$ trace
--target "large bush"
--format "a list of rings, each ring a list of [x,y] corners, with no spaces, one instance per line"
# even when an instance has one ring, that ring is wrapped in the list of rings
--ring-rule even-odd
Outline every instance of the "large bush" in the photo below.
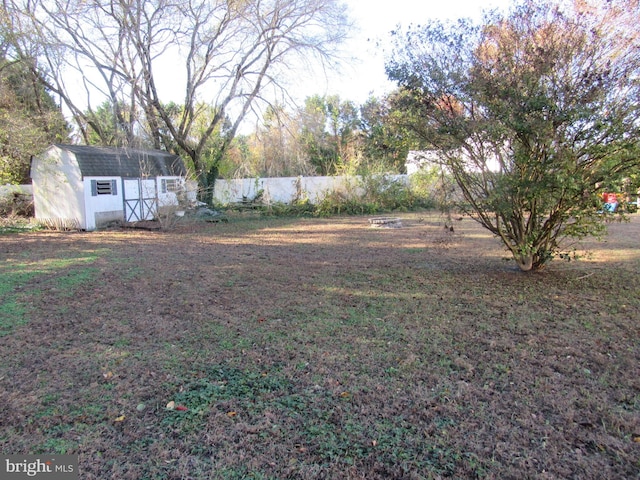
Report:
[[[598,213],[603,185],[640,169],[640,68],[638,60],[637,8],[622,1],[600,2],[537,2],[526,0],[507,15],[492,13],[478,26],[462,20],[452,25],[434,21],[397,37],[396,50],[386,70],[402,89],[396,100],[404,120],[456,182],[464,200],[458,205],[503,242],[523,272],[538,269],[561,251],[563,238],[603,234],[607,217]]]

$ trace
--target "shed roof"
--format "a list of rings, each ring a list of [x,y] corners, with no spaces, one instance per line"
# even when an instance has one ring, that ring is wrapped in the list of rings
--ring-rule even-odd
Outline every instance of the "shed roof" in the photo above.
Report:
[[[186,169],[184,163],[180,156],[157,150],[144,150],[138,149],[92,146],[54,144],[57,148],[73,153],[78,163],[82,176],[118,176],[123,177],[162,176],[186,176]]]

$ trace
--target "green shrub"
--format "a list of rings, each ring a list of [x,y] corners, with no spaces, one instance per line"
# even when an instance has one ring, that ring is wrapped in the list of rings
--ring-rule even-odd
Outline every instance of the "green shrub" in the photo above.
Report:
[[[456,188],[452,178],[444,173],[438,168],[434,167],[435,168],[422,170],[410,176],[410,188],[414,195],[422,201],[427,208],[436,208],[445,212],[450,210],[453,200],[456,196]]]
[[[289,204],[281,202],[275,202],[268,205],[262,212],[264,215],[283,216],[303,216],[308,215],[310,216],[315,214],[316,208],[307,198],[302,200],[296,200]]]
[[[320,216],[327,216],[339,214],[373,214],[401,210],[407,211],[422,208],[431,208],[436,204],[429,196],[418,190],[414,190],[411,185],[404,181],[385,175],[365,175],[354,184],[349,186],[343,191],[336,191],[328,192],[323,199],[316,207],[316,214]]]
[[[377,213],[379,210],[375,204],[366,202],[364,199],[360,199],[341,191],[333,191],[326,194],[322,201],[317,204],[315,212],[317,216],[325,217],[333,215],[356,215]]]

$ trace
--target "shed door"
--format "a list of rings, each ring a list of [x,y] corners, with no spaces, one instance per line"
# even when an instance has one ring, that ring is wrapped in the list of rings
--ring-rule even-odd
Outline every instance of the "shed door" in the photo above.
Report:
[[[123,187],[124,209],[125,222],[135,222],[145,220],[152,220],[156,217],[158,203],[157,196],[156,183],[155,179],[141,178],[127,178],[123,180]]]

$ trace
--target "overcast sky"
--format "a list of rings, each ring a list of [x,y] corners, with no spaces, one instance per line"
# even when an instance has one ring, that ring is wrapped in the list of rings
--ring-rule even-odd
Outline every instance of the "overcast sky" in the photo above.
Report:
[[[306,79],[297,85],[299,92],[295,95],[301,102],[305,97],[315,94],[339,95],[343,100],[351,100],[359,104],[364,103],[371,92],[378,97],[394,87],[387,81],[384,69],[384,53],[380,47],[376,47],[377,40],[388,41],[390,32],[399,25],[423,24],[431,19],[452,20],[465,17],[479,20],[484,10],[496,8],[506,10],[511,4],[512,0],[345,0],[349,7],[351,16],[357,27],[346,47],[349,56],[353,58],[340,73],[327,81],[319,74],[314,79]]]

